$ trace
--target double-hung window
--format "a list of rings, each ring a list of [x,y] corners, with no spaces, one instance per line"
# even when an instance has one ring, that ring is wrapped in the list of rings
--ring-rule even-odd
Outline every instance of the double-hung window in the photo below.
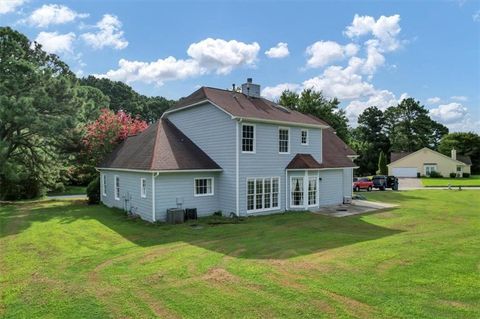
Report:
[[[107,176],[104,174],[102,174],[102,184],[103,188],[102,192],[103,196],[107,196]]]
[[[243,124],[242,127],[242,152],[245,153],[255,153],[255,126],[251,124]]]
[[[279,153],[284,154],[288,154],[289,152],[289,129],[287,128],[279,128],[278,133]]]
[[[302,177],[292,177],[291,180],[291,206],[298,207],[303,206],[304,204],[304,187],[303,182],[304,184],[304,178]]]
[[[210,177],[206,178],[195,178],[194,181],[194,196],[207,196],[214,195],[214,181],[213,177]]]
[[[141,184],[140,182],[141,190],[141,196],[142,198],[146,198],[147,196],[146,184],[146,180],[145,178],[141,178]]]
[[[308,130],[306,129],[302,129],[301,132],[301,145],[307,145],[309,144],[308,137]]]
[[[265,178],[247,178],[247,211],[249,212],[266,211],[264,210],[279,209],[279,177],[267,177]]]
[[[115,196],[115,200],[119,200],[120,198],[120,179],[118,175],[115,175],[115,187],[114,192]]]
[[[308,205],[311,206],[316,206],[317,204],[317,177],[309,177],[308,181]]]

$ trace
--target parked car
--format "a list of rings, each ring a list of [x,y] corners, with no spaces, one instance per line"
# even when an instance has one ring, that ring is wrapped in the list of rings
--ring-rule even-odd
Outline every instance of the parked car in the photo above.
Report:
[[[360,191],[362,189],[366,189],[367,191],[371,191],[373,187],[373,182],[368,178],[354,178],[353,183],[353,190],[356,192]]]
[[[378,189],[382,191],[386,189],[386,188],[390,188],[393,190],[398,190],[398,178],[394,176],[378,175],[374,176],[372,180],[373,182],[373,187]]]

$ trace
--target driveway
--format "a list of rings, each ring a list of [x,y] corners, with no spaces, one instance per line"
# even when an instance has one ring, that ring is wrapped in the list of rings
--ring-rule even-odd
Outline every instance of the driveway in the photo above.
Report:
[[[420,178],[399,178],[399,189],[402,190],[414,189],[423,188],[423,186]]]

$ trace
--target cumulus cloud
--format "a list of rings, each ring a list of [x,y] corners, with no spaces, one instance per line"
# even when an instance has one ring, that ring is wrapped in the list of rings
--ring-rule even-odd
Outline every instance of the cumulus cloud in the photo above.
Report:
[[[461,104],[456,102],[451,102],[453,103],[439,105],[438,107],[430,110],[430,116],[435,120],[440,122],[444,124],[451,124],[456,123],[461,121],[465,118],[468,113],[468,109]]]
[[[432,98],[428,98],[427,101],[428,104],[437,104],[441,102],[441,99],[438,97],[430,97]]]
[[[479,10],[475,12],[472,16],[473,21],[478,22],[480,21],[480,10]]]
[[[72,53],[72,45],[76,35],[72,32],[65,34],[60,34],[56,32],[40,32],[36,38],[35,41],[41,44],[43,49],[47,52],[56,54],[67,53]]]
[[[275,46],[273,47],[266,51],[265,50],[265,55],[266,55],[270,58],[283,58],[288,56],[289,54],[288,44],[286,43],[280,42]]]
[[[469,99],[465,96],[452,96],[451,99],[453,100],[460,101],[464,102],[468,100]]]
[[[274,86],[269,86],[265,87],[262,91],[262,96],[268,99],[273,100],[277,100],[281,95],[283,91],[288,90],[290,91],[297,92],[301,89],[301,85],[293,83],[284,83]]]
[[[358,51],[358,47],[353,43],[343,46],[333,41],[318,41],[306,48],[306,53],[309,57],[307,62],[307,66],[314,68],[322,67],[335,61],[341,60],[348,56],[354,56]]]
[[[50,25],[62,24],[74,21],[75,19],[88,17],[88,14],[78,13],[71,9],[63,5],[49,4],[41,7],[33,11],[29,17],[25,21],[31,25],[39,27],[46,27]]]
[[[133,61],[122,59],[119,62],[119,68],[96,76],[109,78],[113,80],[128,82],[138,81],[148,83],[153,83],[157,85],[163,85],[164,81],[188,78],[214,72],[218,74],[228,74],[234,69],[244,65],[249,66],[254,66],[260,47],[258,43],[254,42],[249,44],[233,40],[229,41],[208,38],[199,42],[191,44],[186,53],[191,57],[187,59],[178,59],[172,56],[151,62]]]
[[[346,114],[350,122],[355,126],[357,122],[358,117],[367,107],[375,106],[382,110],[384,110],[391,106],[395,106],[403,100],[409,96],[404,92],[398,99],[395,94],[387,90],[374,90],[366,99],[360,100],[354,100],[349,103],[345,108]]]
[[[99,30],[95,33],[89,32],[81,35],[82,39],[89,45],[95,49],[100,49],[104,47],[111,47],[115,49],[125,49],[128,45],[128,41],[123,37],[124,33],[121,28],[122,28],[122,24],[118,17],[109,14],[105,14],[99,22],[98,21],[95,27]]]
[[[1,0],[0,3],[0,14],[4,14],[12,12],[18,7],[25,3],[27,1],[25,0]]]

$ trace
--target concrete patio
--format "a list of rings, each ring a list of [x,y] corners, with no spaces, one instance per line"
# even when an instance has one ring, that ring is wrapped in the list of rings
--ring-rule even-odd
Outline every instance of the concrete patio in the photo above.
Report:
[[[351,204],[346,204],[338,205],[334,206],[324,207],[313,213],[334,217],[343,217],[355,215],[372,212],[379,210],[398,207],[400,205],[379,202],[375,202],[363,200],[353,200]]]

